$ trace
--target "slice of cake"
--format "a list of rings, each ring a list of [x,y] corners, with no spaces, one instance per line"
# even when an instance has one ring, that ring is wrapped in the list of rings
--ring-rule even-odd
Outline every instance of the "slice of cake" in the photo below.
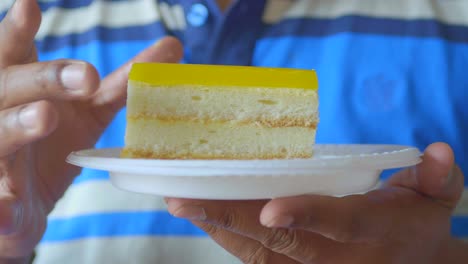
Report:
[[[127,124],[124,150],[121,156],[129,158],[182,159],[261,159],[308,158],[312,156],[318,117],[318,100],[317,91],[318,83],[315,71],[256,67],[173,64],[141,63],[134,64],[129,77],[127,107]]]

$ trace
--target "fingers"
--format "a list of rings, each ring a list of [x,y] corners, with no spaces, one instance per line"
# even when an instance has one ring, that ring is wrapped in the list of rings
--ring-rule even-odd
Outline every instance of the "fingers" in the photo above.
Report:
[[[0,69],[15,64],[21,64],[27,62],[31,62],[30,58],[35,56],[34,43],[33,44],[34,38],[39,28],[41,20],[41,13],[36,0],[17,0],[6,16],[0,24]]]
[[[273,252],[265,247],[259,242],[236,233],[230,232],[222,228],[207,223],[195,221],[194,224],[202,229],[215,241],[227,251],[237,257],[244,263],[249,264],[257,263],[274,264],[296,264],[298,262],[284,255]]]
[[[57,126],[58,118],[58,114],[52,104],[46,101],[37,102],[0,111],[0,133],[0,138],[2,138],[2,144],[0,144],[0,157],[3,157],[14,152],[23,146],[46,136],[50,134]]]
[[[265,205],[267,201],[220,201],[198,200],[187,199],[167,198],[168,208],[169,212],[175,216],[185,218],[191,220],[196,220],[211,223],[229,230],[239,232],[250,233],[257,232],[257,230],[266,230],[266,228],[259,225],[258,219],[261,208]]]
[[[412,168],[404,170],[396,174],[387,181],[387,186],[398,186],[412,189],[418,192],[437,200],[449,208],[455,208],[463,192],[464,180],[463,174],[458,166],[454,165],[454,155],[452,149],[446,143],[434,143],[427,147],[424,153],[423,162]]]
[[[0,73],[0,109],[4,109],[44,99],[68,99],[86,97],[94,93],[99,85],[99,77],[95,69],[90,65],[82,62],[62,60],[52,62],[34,63],[25,65],[8,67]]]
[[[113,105],[115,109],[119,109],[124,106],[126,97],[126,90],[128,79],[128,74],[134,62],[150,62],[173,63],[177,63],[182,59],[183,53],[183,48],[181,42],[172,37],[165,37],[152,46],[142,52],[103,80],[99,91],[96,96],[95,103],[97,105]]]
[[[19,208],[15,202],[13,200],[9,199],[2,198],[1,200],[0,198],[0,236],[12,234],[16,229],[19,223],[18,224],[19,218],[19,212],[18,208]]]
[[[332,239],[336,241],[345,242],[357,241],[358,242],[365,241],[370,235],[371,231],[373,236],[375,231],[370,229],[376,228],[372,221],[378,220],[374,218],[375,212],[369,205],[363,196],[358,196],[343,198],[339,198],[315,195],[283,198],[277,199],[266,205],[263,209],[260,216],[260,222],[267,227],[280,227],[295,228],[315,232]],[[365,220],[365,216],[372,219]]]
[[[302,263],[313,263],[329,257],[331,252],[330,248],[337,250],[340,246],[335,242],[316,234],[299,230],[286,229],[280,228],[276,229],[266,228],[259,223],[259,214],[266,201],[206,201],[200,200],[168,199],[168,208],[171,213],[177,217],[182,217],[204,223],[218,233],[220,229],[230,232],[228,233],[223,233],[218,242],[228,244],[235,240],[236,236],[228,236],[231,232],[259,242],[264,247],[276,253],[287,256]]]
[[[413,221],[420,221],[420,219],[430,215],[435,219],[441,214],[446,218],[450,216],[445,208],[431,207],[433,203],[411,190],[400,188],[389,188],[371,192],[365,195],[353,195],[341,198],[315,195],[283,198],[273,200],[264,207],[260,216],[260,222],[264,225],[270,227],[288,227],[313,232],[342,243],[374,243],[378,241],[385,241],[395,231]]]
[[[438,204],[432,199],[423,196],[412,190],[399,187],[388,187],[379,190],[375,190],[364,195],[353,195],[340,198],[334,197],[314,195],[283,198],[273,200],[264,207],[260,216],[260,222],[267,227],[288,227],[313,232],[342,243],[378,243],[395,239],[404,239],[419,236],[426,236],[429,232],[424,229],[433,226],[442,226],[438,231],[444,232],[449,230],[443,230],[450,218],[450,210]],[[421,219],[428,219],[422,223]]]

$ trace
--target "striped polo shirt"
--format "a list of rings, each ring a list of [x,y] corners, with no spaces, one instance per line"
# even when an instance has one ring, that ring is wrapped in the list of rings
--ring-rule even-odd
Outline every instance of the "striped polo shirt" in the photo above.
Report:
[[[321,122],[318,129],[317,142],[341,144],[354,143],[410,144],[423,149],[434,141],[447,141],[455,150],[457,163],[468,173],[468,109],[466,105],[468,86],[468,0],[239,0],[224,14],[218,7],[215,0],[38,0],[43,13],[43,21],[36,39],[40,60],[71,58],[85,60],[96,66],[101,76],[105,76],[163,36],[171,35],[180,39],[185,45],[184,63],[229,64],[316,69],[320,80],[320,104]],[[85,169],[68,190],[50,215],[46,232],[37,250],[36,263],[239,263],[235,259],[209,239],[206,234],[185,220],[177,219],[169,215],[161,198],[121,191],[110,185],[107,173]],[[96,148],[123,146],[125,126],[125,109],[122,109],[97,143]],[[468,195],[464,196],[452,219],[452,233],[459,238],[468,237]],[[0,0],[0,17],[4,16],[14,0]],[[384,172],[382,178],[387,178],[390,172]]]

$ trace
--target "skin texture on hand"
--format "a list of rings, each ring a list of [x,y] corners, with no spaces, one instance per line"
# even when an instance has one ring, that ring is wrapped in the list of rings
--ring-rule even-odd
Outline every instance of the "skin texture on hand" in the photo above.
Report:
[[[245,263],[287,264],[292,263],[336,264],[411,263],[431,264],[446,263],[468,263],[468,246],[450,236],[450,220],[452,212],[460,198],[463,190],[463,175],[460,169],[454,165],[454,156],[450,147],[442,143],[436,143],[429,146],[426,150],[421,164],[397,173],[380,188],[364,194],[346,196],[341,198],[317,195],[312,195],[257,201],[214,201],[167,198],[169,211],[175,216],[189,219],[204,230],[218,243]]]
[[[0,263],[15,259],[19,261],[29,255],[42,236],[45,228],[47,215],[79,172],[78,168],[65,163],[66,156],[72,151],[92,147],[117,112],[125,104],[126,96],[127,74],[133,61],[179,62],[182,56],[182,45],[173,38],[162,39],[155,45],[145,50],[128,63],[101,81],[95,68],[91,65],[81,61],[65,60],[46,62],[37,62],[37,55],[33,41],[40,24],[41,14],[36,0],[17,0],[0,25],[0,137],[2,141],[0,145]]]

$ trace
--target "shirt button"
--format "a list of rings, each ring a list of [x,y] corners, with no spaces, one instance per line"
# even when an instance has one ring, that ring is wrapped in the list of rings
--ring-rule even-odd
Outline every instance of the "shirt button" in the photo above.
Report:
[[[199,27],[205,24],[209,15],[208,8],[204,5],[200,3],[197,3],[192,5],[187,16],[187,19],[190,25],[194,27]]]

